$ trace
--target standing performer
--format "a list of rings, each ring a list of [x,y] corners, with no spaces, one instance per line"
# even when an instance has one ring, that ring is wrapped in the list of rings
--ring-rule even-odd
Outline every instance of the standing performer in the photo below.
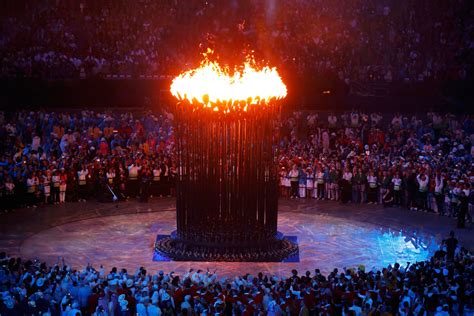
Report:
[[[65,203],[66,196],[67,182],[67,175],[64,168],[61,168],[60,178],[59,197],[59,203]]]
[[[289,196],[289,193],[287,191],[287,187],[286,183],[287,177],[287,173],[285,167],[281,167],[280,174],[279,172],[280,180],[279,186],[280,188],[280,196],[287,197]]]
[[[49,170],[47,170],[45,175],[43,175],[43,184],[44,198],[44,202],[45,204],[49,204],[51,201],[50,202],[51,190],[51,171]]]
[[[314,174],[311,168],[309,166],[306,171],[306,196],[307,198],[311,198],[314,197],[315,191],[314,178]]]
[[[115,188],[115,182],[116,174],[114,168],[110,167],[106,174],[107,180],[108,185],[109,185],[112,190]]]
[[[445,197],[443,193],[444,191],[444,179],[440,172],[438,171],[436,172],[435,181],[435,187],[434,191],[435,199],[437,207],[437,211],[439,215],[444,215],[444,209]]]
[[[320,166],[319,166],[315,174],[316,181],[315,185],[316,189],[316,193],[315,198],[319,200],[321,200],[325,199],[325,174],[322,167]]]
[[[52,183],[53,183],[52,188],[52,202],[55,204],[59,204],[60,183],[61,181],[59,174],[57,170],[53,170]]]
[[[127,194],[126,190],[127,176],[126,171],[121,164],[118,169],[118,189],[119,193],[118,198],[121,200],[127,200]]]
[[[372,169],[371,169],[367,178],[368,186],[369,184],[368,197],[368,204],[378,204],[378,181],[377,177]]]
[[[392,180],[388,172],[383,170],[382,177],[380,180],[380,195],[379,202],[383,203],[383,198],[386,194],[387,191],[391,188],[392,184]]]
[[[290,197],[291,193],[291,180],[289,176],[289,171],[285,170],[284,171],[284,184],[285,196]]]
[[[299,198],[298,191],[298,187],[299,181],[298,183],[299,177],[299,172],[297,167],[295,163],[289,173],[289,177],[291,182],[291,187],[290,198]]]
[[[394,205],[397,206],[401,206],[402,204],[402,179],[400,178],[400,174],[397,172],[392,180],[393,187],[394,201]]]
[[[342,178],[344,181],[340,183],[342,184],[341,191],[341,200],[344,204],[345,203],[352,200],[352,181],[353,175],[349,169],[347,168],[346,167]]]
[[[443,240],[443,244],[447,245],[446,246],[447,257],[451,262],[453,260],[455,255],[455,251],[457,247],[458,243],[458,241],[455,237],[454,231],[451,231],[448,239]]]
[[[419,193],[418,191],[419,197],[419,203],[418,201],[419,210],[423,211],[427,211],[428,207],[427,202],[427,195],[428,191],[429,177],[423,173],[417,176],[417,179],[419,187]]]
[[[32,173],[31,172],[27,179],[26,183],[27,189],[28,198],[27,207],[36,207],[36,188],[35,175]]]
[[[163,196],[170,196],[170,182],[168,161],[165,158],[165,160],[161,165],[161,188]]]
[[[83,164],[80,171],[79,169],[78,173],[77,171],[79,190],[78,188],[79,194],[79,202],[85,202],[86,200],[86,196],[87,182],[86,178],[88,174],[88,170],[86,168],[84,164]]]
[[[340,197],[339,192],[339,185],[340,175],[338,171],[334,166],[331,166],[331,169],[329,173],[329,190],[328,199],[333,200],[339,200]]]
[[[307,173],[304,169],[300,169],[302,170],[299,170],[299,177],[298,181],[299,187],[299,197],[304,198],[306,197],[306,187],[307,177]]]
[[[142,172],[141,174],[140,181],[140,202],[148,202],[150,181],[152,176],[152,173],[148,167],[145,167]]]
[[[152,195],[157,197],[161,196],[161,169],[159,165],[158,164],[154,164],[153,172],[152,191]]]
[[[138,178],[140,169],[141,171],[141,166],[137,165],[133,162],[128,168],[128,193],[129,197],[137,197],[139,192],[139,185]]]
[[[365,173],[363,173],[361,169],[356,167],[355,169],[354,167],[353,178],[353,182],[355,186],[354,191],[353,189],[354,195],[353,193],[355,203],[364,203],[366,198],[365,196],[367,179]]]

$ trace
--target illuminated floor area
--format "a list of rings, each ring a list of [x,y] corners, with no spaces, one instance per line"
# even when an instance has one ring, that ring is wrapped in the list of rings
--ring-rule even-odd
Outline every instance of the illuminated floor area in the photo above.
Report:
[[[77,203],[68,204],[62,208],[56,207],[33,210],[23,210],[4,216],[7,221],[1,224],[0,248],[13,255],[20,255],[25,258],[38,258],[52,264],[62,255],[68,264],[81,268],[90,262],[96,266],[103,264],[108,268],[115,266],[134,270],[141,265],[152,271],[160,270],[182,272],[191,269],[216,269],[222,277],[248,272],[262,271],[284,275],[294,268],[302,272],[318,268],[327,273],[334,268],[352,267],[362,264],[368,269],[375,267],[380,268],[395,262],[403,263],[424,260],[436,251],[441,240],[455,224],[453,220],[432,214],[416,213],[400,209],[384,209],[378,206],[342,205],[332,202],[280,200],[279,230],[285,234],[298,236],[300,251],[300,263],[232,263],[152,262],[153,244],[157,234],[168,234],[175,229],[175,214],[172,199],[165,199],[146,204],[132,202],[119,204]],[[472,226],[467,229],[456,231],[463,245],[472,249],[473,241]],[[21,213],[29,213],[27,217],[20,219]]]

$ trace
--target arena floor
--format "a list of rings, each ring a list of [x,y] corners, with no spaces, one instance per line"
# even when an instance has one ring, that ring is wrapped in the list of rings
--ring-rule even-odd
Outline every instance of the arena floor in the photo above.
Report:
[[[325,201],[280,199],[279,228],[284,234],[298,237],[300,251],[298,263],[240,263],[152,262],[154,242],[157,234],[168,234],[175,228],[174,198],[153,199],[150,203],[128,202],[113,204],[103,204],[95,202],[77,203],[33,209],[24,209],[0,216],[0,250],[5,251],[12,256],[44,260],[51,264],[56,263],[59,256],[64,256],[66,263],[81,269],[90,262],[97,267],[102,264],[107,268],[114,266],[127,268],[133,271],[141,265],[152,271],[162,270],[182,273],[191,268],[217,270],[220,277],[247,273],[265,272],[286,275],[294,268],[302,272],[317,268],[326,273],[335,268],[351,267],[363,264],[366,268],[381,267],[397,261],[403,263],[423,260],[437,250],[440,242],[455,226],[455,220],[433,214],[416,212],[395,208],[386,209],[375,205],[342,205],[335,202]],[[465,229],[455,231],[462,245],[472,250],[474,246],[474,229],[472,225]]]

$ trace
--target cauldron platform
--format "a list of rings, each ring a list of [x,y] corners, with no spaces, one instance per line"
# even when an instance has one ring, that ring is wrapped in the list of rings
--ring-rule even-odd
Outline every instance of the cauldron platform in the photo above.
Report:
[[[169,235],[158,235],[155,244],[153,261],[201,261],[208,262],[213,261],[220,262],[299,262],[299,252],[297,240],[297,236],[285,236],[280,232],[265,244],[260,245],[228,246],[222,243],[221,245],[211,244],[199,244],[182,241],[177,235],[176,230]]]
[[[429,213],[415,212],[400,208],[384,208],[378,205],[343,205],[330,201],[299,200],[279,199],[279,229],[284,235],[298,236],[299,258],[298,262],[231,262],[153,261],[154,247],[157,235],[170,235],[176,228],[175,199],[154,199],[147,204],[134,201],[111,204],[94,202],[80,203],[67,203],[62,206],[52,206],[17,210],[12,213],[0,215],[0,250],[14,256],[31,259],[37,258],[53,265],[58,261],[58,257],[64,257],[66,263],[77,269],[81,269],[91,262],[96,268],[102,264],[107,270],[114,266],[132,271],[141,266],[154,273],[159,270],[183,274],[191,269],[216,269],[220,277],[231,277],[248,273],[255,274],[259,272],[288,276],[292,268],[301,273],[319,268],[322,273],[329,273],[335,268],[363,265],[369,269],[373,267],[382,268],[397,261],[402,264],[424,260],[438,248],[440,242],[453,228],[461,244],[474,252],[474,225],[470,224],[466,229],[455,229],[457,220]]]

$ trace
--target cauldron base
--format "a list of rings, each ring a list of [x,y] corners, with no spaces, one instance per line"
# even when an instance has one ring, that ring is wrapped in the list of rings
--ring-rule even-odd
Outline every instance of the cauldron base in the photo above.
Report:
[[[176,234],[166,235],[158,235],[154,249],[155,252],[154,261],[190,261],[213,262],[299,262],[299,250],[296,236],[285,236],[279,232],[278,237],[273,240],[268,242],[265,246],[255,247],[234,247],[232,244],[227,247],[212,247],[201,245],[191,244],[176,237]]]

